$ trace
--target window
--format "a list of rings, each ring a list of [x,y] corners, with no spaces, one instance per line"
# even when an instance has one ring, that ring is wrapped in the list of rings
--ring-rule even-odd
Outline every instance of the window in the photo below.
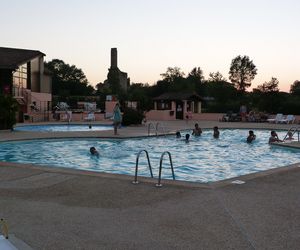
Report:
[[[27,65],[25,64],[23,65],[21,65],[13,74],[13,83],[14,87],[21,88],[27,88]]]
[[[161,101],[157,103],[157,110],[170,110],[171,108],[171,102],[169,101]]]

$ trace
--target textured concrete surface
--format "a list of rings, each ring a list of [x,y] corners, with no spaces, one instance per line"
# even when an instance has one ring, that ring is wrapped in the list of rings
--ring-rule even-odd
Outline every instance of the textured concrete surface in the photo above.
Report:
[[[300,249],[300,168],[297,164],[293,166],[238,178],[246,182],[241,185],[231,184],[231,180],[210,185],[171,185],[172,181],[167,182],[162,188],[155,188],[153,182],[142,179],[139,185],[131,185],[132,177],[117,175],[104,175],[74,170],[42,168],[8,163],[0,165],[0,217],[5,218],[8,223],[10,232],[34,249]],[[256,128],[255,126],[268,129],[279,128],[273,124],[256,124],[203,122],[200,126],[210,128],[214,125],[232,127]],[[43,133],[21,133],[0,132],[0,140],[9,140],[48,136]],[[147,127],[130,127],[119,131],[122,136],[147,135]],[[170,132],[190,126],[189,124],[173,122],[167,124],[166,130]],[[103,133],[78,133],[79,136],[103,137]],[[77,136],[77,134],[62,134],[58,136]],[[56,137],[57,133],[49,135]],[[289,128],[284,125],[280,127]]]
[[[29,177],[23,168],[3,166],[0,169],[0,216],[6,218],[11,232],[34,249],[299,249],[300,241],[300,198],[299,194],[300,184],[300,167],[247,180],[245,184],[239,185],[230,184],[209,188],[176,186],[168,184],[156,189],[153,184],[143,182],[138,185],[132,185],[128,178],[112,178],[84,175],[80,173],[76,174],[75,170],[70,173],[69,178],[65,178],[66,173],[56,172],[59,182],[53,182],[53,174],[30,168],[33,174]],[[6,171],[12,172],[11,180]],[[11,181],[14,185],[7,185]]]

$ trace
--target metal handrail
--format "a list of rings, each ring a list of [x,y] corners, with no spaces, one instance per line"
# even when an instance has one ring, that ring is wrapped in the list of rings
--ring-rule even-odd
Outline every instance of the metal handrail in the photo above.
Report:
[[[297,136],[298,134],[298,143],[300,140],[300,134],[299,136],[300,130],[300,126],[296,127],[291,127],[288,131],[283,140],[284,142],[288,136],[289,132],[292,132],[292,136],[293,135],[297,132],[298,132]]]
[[[0,220],[0,225],[2,225],[2,233],[5,238],[8,239],[9,236],[8,231],[8,227],[4,219],[2,217]]]
[[[172,160],[171,153],[168,151],[166,151],[162,153],[160,160],[159,175],[158,180],[158,184],[157,182],[156,187],[162,187],[161,180],[161,179],[162,163],[164,155],[167,154],[169,155],[170,164],[172,173],[173,180],[175,180],[175,176],[174,171]]]
[[[152,169],[150,162],[149,155],[147,151],[148,150],[140,150],[137,155],[136,161],[135,176],[134,181],[131,183],[136,184],[140,183],[137,180],[138,168],[139,158],[141,153],[143,152],[147,153],[146,154],[147,159],[150,172],[151,178],[153,178],[153,174]]]
[[[156,124],[156,132],[158,135],[158,125],[161,125],[162,130],[164,135],[166,136],[166,133],[163,125],[158,122]]]
[[[156,128],[155,128],[153,123],[150,122],[148,125],[148,136],[150,136],[150,130],[151,124],[152,126],[155,131],[156,136],[157,136],[157,132]]]

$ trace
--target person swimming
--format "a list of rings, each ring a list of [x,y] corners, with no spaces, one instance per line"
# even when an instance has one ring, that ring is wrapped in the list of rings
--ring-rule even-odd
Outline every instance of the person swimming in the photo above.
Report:
[[[217,126],[216,125],[213,129],[213,137],[215,138],[219,138],[220,133]]]
[[[271,131],[271,135],[269,139],[269,143],[277,142],[281,142],[283,141],[279,139],[277,133],[275,131]]]
[[[177,131],[176,134],[176,138],[181,138],[181,134],[180,131]]]
[[[201,136],[202,132],[202,129],[200,128],[198,122],[197,124],[196,122],[195,127],[193,130],[192,135],[197,136]]]
[[[252,130],[251,131],[250,129],[249,134],[247,138],[247,143],[251,143],[252,141],[256,139],[256,136]]]
[[[185,137],[185,141],[186,143],[189,142],[190,134],[186,134]]]
[[[99,152],[97,151],[95,147],[90,147],[90,151],[91,155],[99,156]]]

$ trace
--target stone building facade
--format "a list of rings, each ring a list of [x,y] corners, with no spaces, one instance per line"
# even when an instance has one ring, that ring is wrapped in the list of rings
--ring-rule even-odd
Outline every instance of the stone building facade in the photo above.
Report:
[[[111,65],[109,69],[108,70],[107,80],[104,83],[106,84],[116,93],[121,89],[126,92],[128,87],[130,84],[130,78],[128,78],[128,76],[126,72],[122,72],[118,67],[118,63],[117,48],[112,48],[111,51]]]

